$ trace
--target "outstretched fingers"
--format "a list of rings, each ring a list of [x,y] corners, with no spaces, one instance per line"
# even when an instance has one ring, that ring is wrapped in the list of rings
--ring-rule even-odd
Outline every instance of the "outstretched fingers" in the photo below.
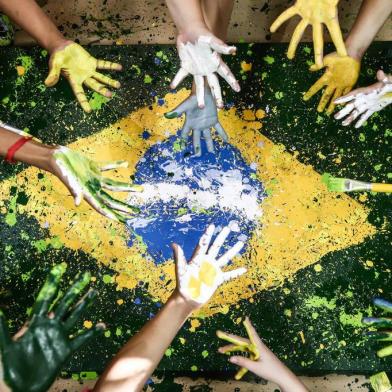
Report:
[[[76,98],[84,111],[87,113],[90,113],[92,109],[88,101],[84,91],[82,85],[77,82],[71,77],[69,77],[69,82]]]
[[[204,139],[206,143],[207,149],[208,152],[213,153],[214,153],[214,149],[213,140],[211,135],[211,131],[208,129],[206,129],[202,131]]]
[[[228,250],[224,255],[220,257],[217,261],[218,266],[221,267],[225,266],[228,262],[240,252],[244,246],[244,242],[240,241],[238,241],[235,245]]]
[[[285,22],[292,17],[297,14],[297,9],[294,7],[296,6],[292,6],[279,15],[278,17],[273,23],[270,28],[270,31],[273,33]]]
[[[218,121],[214,126],[214,128],[218,134],[222,139],[223,141],[228,142],[229,139],[227,134],[222,126]]]
[[[325,74],[315,82],[305,94],[303,97],[303,98],[306,102],[308,100],[320,91],[328,82],[328,78]]]
[[[323,37],[323,28],[321,23],[317,23],[313,25],[313,33],[314,51],[315,65],[316,69],[321,69],[323,66],[323,44],[324,46]]]
[[[208,251],[208,255],[212,257],[212,258],[216,258],[218,255],[221,247],[226,240],[231,231],[229,227],[225,226],[220,232],[211,246]]]
[[[66,265],[64,262],[53,267],[48,276],[37,297],[33,309],[33,315],[40,316],[46,315],[49,311],[49,308],[56,295],[58,291],[59,284],[63,275],[66,270]]]
[[[239,84],[233,73],[231,71],[229,67],[221,60],[220,59],[220,64],[217,70],[217,72],[220,76],[226,80],[226,81],[235,92],[239,92],[241,89]]]
[[[70,332],[72,329],[80,319],[86,309],[93,303],[95,299],[97,294],[95,290],[89,290],[85,296],[77,303],[70,315],[64,323],[64,326],[66,330]]]
[[[185,69],[181,67],[173,79],[170,85],[170,88],[173,89],[177,88],[177,87],[189,74],[189,72],[185,70]]]
[[[338,55],[343,56],[347,56],[347,52],[346,48],[341,31],[338,20],[337,15],[335,18],[331,20],[326,22],[327,29],[329,30],[332,40],[337,50]]]
[[[82,276],[78,277],[71,287],[69,288],[57,307],[55,311],[55,318],[61,320],[67,312],[69,308],[79,296],[90,282],[91,275],[89,272],[85,272]]]
[[[121,71],[123,68],[121,64],[104,60],[98,58],[96,68],[102,70],[108,70]]]
[[[240,268],[226,272],[223,273],[222,278],[222,283],[225,282],[229,281],[238,277],[242,275],[247,272],[247,269],[245,268]]]
[[[295,29],[290,42],[287,54],[288,59],[293,59],[294,57],[299,43],[308,24],[304,19],[300,21],[300,22]]]
[[[177,283],[178,284],[186,273],[187,263],[183,250],[178,244],[173,243],[172,245],[173,255],[176,267]]]
[[[103,188],[111,191],[118,192],[138,192],[143,191],[143,187],[142,185],[134,184],[130,184],[110,179],[111,178],[102,178],[101,180],[101,184]]]
[[[71,349],[74,353],[76,351],[83,345],[88,341],[100,335],[105,329],[105,328],[104,324],[98,324],[88,331],[84,333],[79,335],[73,339],[70,341]]]
[[[212,225],[209,225],[204,233],[201,237],[197,246],[196,247],[192,257],[192,260],[196,257],[200,255],[206,254],[213,235],[215,230],[215,225],[211,224]]]

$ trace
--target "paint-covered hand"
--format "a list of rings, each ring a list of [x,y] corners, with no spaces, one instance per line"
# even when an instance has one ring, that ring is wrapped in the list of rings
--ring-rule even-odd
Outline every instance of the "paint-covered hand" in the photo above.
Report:
[[[392,318],[388,317],[367,317],[362,319],[362,322],[365,326],[374,328],[380,328],[383,330],[377,331],[371,331],[365,332],[365,335],[372,339],[384,342],[392,342]],[[388,313],[392,313],[392,303],[381,298],[374,298],[373,301],[374,305],[379,308]],[[392,344],[391,344],[377,351],[377,355],[380,357],[384,357],[392,355]]]
[[[228,137],[218,119],[217,107],[209,89],[207,88],[205,92],[205,103],[206,105],[204,109],[199,109],[196,96],[192,95],[188,98],[172,111],[165,114],[165,117],[170,119],[180,117],[185,113],[186,118],[182,129],[181,136],[182,140],[187,140],[192,131],[193,133],[193,141],[194,155],[200,157],[202,153],[201,148],[201,136],[203,135],[206,143],[208,152],[214,153],[213,140],[211,134],[211,128],[214,128],[219,136],[226,142],[228,141]]]
[[[231,344],[218,349],[220,353],[229,355],[234,352],[239,352],[248,353],[250,361],[258,361],[260,358],[260,351],[259,346],[261,341],[254,329],[248,317],[247,316],[243,324],[247,332],[248,339],[246,339],[218,330],[217,333],[218,338],[228,341]],[[241,368],[236,374],[234,379],[239,380],[250,370],[246,367],[241,367]]]
[[[106,97],[111,97],[112,93],[105,85],[115,88],[119,88],[121,84],[96,70],[111,70],[122,71],[122,65],[103,60],[98,60],[93,57],[81,46],[73,42],[69,42],[64,46],[59,48],[51,55],[49,65],[49,74],[45,81],[45,86],[52,87],[59,81],[60,74],[62,74],[67,78],[76,97],[84,111],[88,113],[92,111],[84,91],[83,84],[100,94]]]
[[[325,88],[317,108],[318,112],[323,112],[328,104],[329,103],[328,109],[325,111],[328,115],[332,114],[335,108],[334,100],[351,91],[358,79],[360,70],[360,62],[348,56],[339,56],[336,52],[328,55],[324,58],[323,67],[327,68],[324,74],[306,93],[303,98],[306,101],[312,97],[323,88]]]
[[[75,205],[79,206],[83,199],[101,214],[109,218],[117,221],[124,222],[140,210],[114,198],[103,190],[124,192],[135,191],[141,191],[143,188],[139,185],[128,184],[107,178],[102,176],[102,172],[128,166],[127,161],[122,161],[97,163],[77,152],[62,146],[56,149],[53,153],[52,166],[52,172],[63,182],[74,197]]]
[[[241,90],[238,82],[228,67],[221,58],[221,54],[235,54],[237,48],[227,45],[209,32],[206,32],[190,38],[179,35],[177,39],[177,45],[181,66],[171,83],[171,88],[175,89],[189,74],[193,75],[195,84],[197,101],[200,108],[204,108],[205,104],[204,84],[206,79],[219,108],[223,108],[223,103],[222,94],[218,78],[216,73],[226,80],[229,85],[237,92]]]
[[[32,310],[32,317],[21,331],[11,338],[4,314],[0,310],[0,350],[5,382],[13,392],[43,392],[48,390],[62,367],[74,352],[90,339],[96,336],[106,327],[102,324],[98,324],[85,333],[81,333],[70,339],[71,332],[76,324],[80,319],[84,311],[94,300],[95,292],[91,290],[71,309],[73,304],[90,282],[90,273],[85,273],[76,277],[75,281],[61,299],[57,296],[60,280],[66,269],[65,263],[57,265],[53,268],[38,295]],[[57,304],[53,310],[52,306],[53,301]]]
[[[223,255],[218,257],[219,252],[230,232],[230,227],[224,227],[210,247],[210,243],[215,230],[215,225],[210,225],[199,241],[191,260],[187,263],[183,250],[179,245],[173,244],[174,259],[176,264],[177,289],[180,295],[188,302],[194,304],[195,307],[199,307],[208,302],[219,286],[226,281],[233,279],[245,273],[247,269],[241,268],[224,272],[222,269],[234,256],[238,254],[244,245],[244,243],[239,241]]]
[[[392,103],[392,76],[388,76],[381,70],[377,72],[378,82],[366,88],[360,88],[353,91],[351,93],[340,98],[335,101],[336,104],[345,104],[347,105],[335,115],[335,118],[339,120],[346,117],[342,123],[342,125],[346,126],[350,124],[360,116],[359,120],[355,123],[355,128],[359,128],[376,112],[380,111]]]
[[[335,45],[337,52],[340,56],[346,56],[347,54],[339,24],[337,5],[340,0],[297,0],[295,4],[282,13],[274,22],[271,26],[270,31],[274,32],[286,21],[295,15],[299,15],[302,19],[295,29],[289,46],[287,55],[289,59],[294,58],[297,47],[307,26],[312,25],[313,31],[313,35],[315,63],[311,68],[313,70],[321,69],[323,65],[323,28],[322,24],[325,24],[331,36],[332,40]]]

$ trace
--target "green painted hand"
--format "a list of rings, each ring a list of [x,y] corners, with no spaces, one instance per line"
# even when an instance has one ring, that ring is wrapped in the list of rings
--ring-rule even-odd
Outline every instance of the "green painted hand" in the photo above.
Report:
[[[133,215],[139,211],[139,209],[114,198],[103,190],[126,192],[143,190],[142,186],[129,184],[113,180],[102,176],[103,171],[110,170],[122,167],[127,167],[128,163],[125,161],[107,162],[99,164],[89,159],[83,155],[77,152],[61,146],[54,151],[53,156],[52,171],[66,186],[74,197],[75,205],[79,206],[83,198],[96,210],[101,214],[109,218],[123,223]]]
[[[201,148],[201,135],[203,135],[206,143],[208,152],[214,153],[214,147],[211,132],[211,128],[214,128],[223,141],[228,142],[228,137],[218,119],[217,107],[216,106],[215,101],[209,89],[205,94],[205,106],[202,110],[198,106],[197,97],[193,94],[172,111],[165,114],[165,117],[170,119],[180,117],[185,113],[186,119],[181,134],[181,139],[186,140],[193,130],[193,139],[194,155],[200,157],[202,153]]]
[[[45,392],[51,386],[61,368],[75,351],[92,338],[100,333],[104,328],[104,324],[99,324],[89,330],[70,339],[70,333],[84,311],[94,300],[95,292],[91,290],[76,304],[72,310],[70,308],[75,301],[90,282],[90,273],[86,272],[81,276],[77,276],[74,282],[65,294],[56,304],[56,308],[52,310],[52,304],[57,295],[61,278],[66,269],[65,263],[56,266],[52,269],[38,295],[32,311],[32,318],[21,331],[12,340],[10,336],[4,314],[0,310],[0,349],[4,375],[4,380],[13,392]]]
[[[45,81],[46,86],[51,87],[57,84],[61,73],[67,78],[76,97],[85,112],[91,112],[91,108],[89,104],[83,89],[83,84],[95,91],[107,97],[111,97],[112,93],[104,86],[106,85],[115,88],[120,88],[120,83],[97,71],[97,69],[102,70],[111,70],[122,71],[122,65],[103,60],[98,60],[93,57],[81,46],[73,42],[69,41],[65,46],[60,48],[53,53],[50,59],[49,66],[50,69],[49,74]]]
[[[362,323],[366,326],[378,328],[387,328],[387,330],[375,331],[369,331],[365,333],[370,339],[374,339],[379,341],[392,342],[392,318],[388,317],[367,317],[362,319]],[[374,298],[373,301],[374,305],[379,308],[388,313],[392,313],[392,303],[389,302],[381,298]],[[380,357],[384,357],[392,355],[392,345],[389,345],[377,351],[377,355]]]

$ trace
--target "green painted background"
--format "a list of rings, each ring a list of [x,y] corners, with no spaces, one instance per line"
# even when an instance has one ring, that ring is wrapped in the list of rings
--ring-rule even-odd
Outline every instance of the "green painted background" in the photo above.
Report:
[[[321,260],[322,272],[317,274],[312,267],[304,269],[282,287],[256,294],[254,303],[242,302],[239,310],[233,307],[227,315],[219,314],[204,321],[196,333],[189,332],[189,322],[178,335],[187,339],[187,344],[183,346],[177,338],[160,365],[159,371],[187,374],[220,375],[225,377],[235,369],[228,365],[225,357],[215,354],[219,344],[214,331],[219,328],[242,334],[242,328],[231,321],[246,314],[252,318],[260,333],[273,350],[299,374],[350,373],[372,373],[377,370],[392,370],[392,359],[378,360],[374,354],[377,344],[368,343],[363,336],[359,321],[362,316],[371,314],[370,300],[382,290],[387,298],[392,299],[390,274],[392,199],[386,195],[370,195],[366,205],[371,209],[370,220],[378,229],[377,235],[360,245],[327,255]],[[391,182],[392,107],[374,116],[361,130],[343,127],[333,119],[317,113],[315,109],[320,95],[308,103],[302,102],[302,95],[321,74],[306,71],[312,59],[311,45],[301,45],[295,61],[285,59],[285,45],[240,45],[238,56],[226,59],[233,71],[242,78],[242,92],[236,96],[225,86],[226,102],[239,108],[266,107],[269,115],[264,119],[262,132],[276,143],[283,143],[289,151],[299,150],[299,161],[312,165],[320,174],[327,171],[340,176]],[[55,88],[46,89],[43,84],[47,71],[48,55],[40,49],[0,48],[0,120],[29,130],[47,143],[66,144],[96,132],[132,111],[153,102],[154,96],[162,97],[168,92],[168,84],[178,66],[175,49],[171,46],[91,47],[93,55],[122,63],[125,71],[115,76],[123,85],[111,102],[102,104],[91,95],[97,109],[87,117],[76,103],[67,83],[63,79]],[[48,231],[40,228],[34,218],[18,215],[14,227],[7,224],[5,215],[0,215],[0,304],[10,319],[11,330],[16,331],[26,319],[26,313],[51,266],[62,261],[68,261],[69,268],[66,276],[70,279],[78,271],[90,269],[97,278],[98,302],[86,317],[94,321],[105,320],[112,335],[92,342],[73,357],[64,370],[70,372],[93,370],[100,371],[120,346],[142,326],[162,305],[149,300],[142,285],[134,292],[124,290],[119,294],[106,275],[113,275],[112,271],[100,266],[87,254],[66,249],[56,238],[45,244],[42,240],[49,237]],[[382,68],[391,72],[392,46],[388,43],[377,43],[370,48],[362,66],[360,85],[373,83],[377,69]],[[0,162],[0,181],[15,175],[25,167],[21,164],[12,166]],[[17,203],[24,204],[29,202],[22,189],[14,188],[13,193],[17,196]],[[242,60],[254,63],[251,74],[240,74]],[[17,78],[15,65],[31,66],[24,78]],[[341,165],[333,164],[332,159],[337,152],[343,156]],[[306,344],[301,343],[299,331],[305,332]],[[114,305],[117,298],[126,300],[123,306]],[[366,267],[366,259],[374,262],[374,268]],[[136,298],[142,299],[142,305],[134,304]]]

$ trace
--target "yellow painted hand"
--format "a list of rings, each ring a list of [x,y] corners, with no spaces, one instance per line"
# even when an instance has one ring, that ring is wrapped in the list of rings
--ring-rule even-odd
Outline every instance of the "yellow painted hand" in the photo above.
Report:
[[[249,358],[253,361],[258,361],[260,357],[260,351],[258,347],[258,343],[254,335],[254,331],[250,321],[247,316],[243,324],[248,334],[248,339],[243,338],[218,330],[217,333],[218,338],[228,341],[231,344],[220,348],[219,351],[220,353],[229,355],[234,352],[244,352],[249,354]],[[236,374],[234,379],[239,380],[248,372],[248,369],[242,366]]]
[[[93,57],[81,46],[72,42],[54,52],[50,58],[49,67],[50,69],[49,74],[45,81],[46,86],[51,87],[55,85],[58,81],[61,73],[67,78],[77,99],[85,112],[91,112],[91,108],[89,104],[83,89],[83,84],[106,97],[111,97],[112,93],[104,86],[107,85],[114,88],[120,88],[120,83],[96,71],[97,69],[106,70],[111,70],[122,71],[122,65],[103,60],[98,60]]]
[[[299,15],[302,19],[294,31],[289,47],[287,55],[289,59],[294,58],[297,46],[307,26],[312,24],[315,58],[315,65],[310,68],[314,70],[322,69],[323,61],[323,29],[322,24],[325,24],[337,49],[337,53],[341,56],[346,56],[347,54],[339,24],[337,5],[340,0],[297,0],[295,4],[282,13],[274,22],[270,27],[271,32],[275,32],[282,24],[294,15]]]
[[[350,92],[358,79],[360,70],[360,62],[348,56],[341,57],[336,53],[332,53],[324,58],[324,65],[327,69],[324,74],[306,93],[303,98],[306,102],[309,99],[324,87],[325,88],[317,109],[319,112],[323,112],[329,102],[329,106],[326,112],[329,116],[334,111],[335,105],[334,100]]]

